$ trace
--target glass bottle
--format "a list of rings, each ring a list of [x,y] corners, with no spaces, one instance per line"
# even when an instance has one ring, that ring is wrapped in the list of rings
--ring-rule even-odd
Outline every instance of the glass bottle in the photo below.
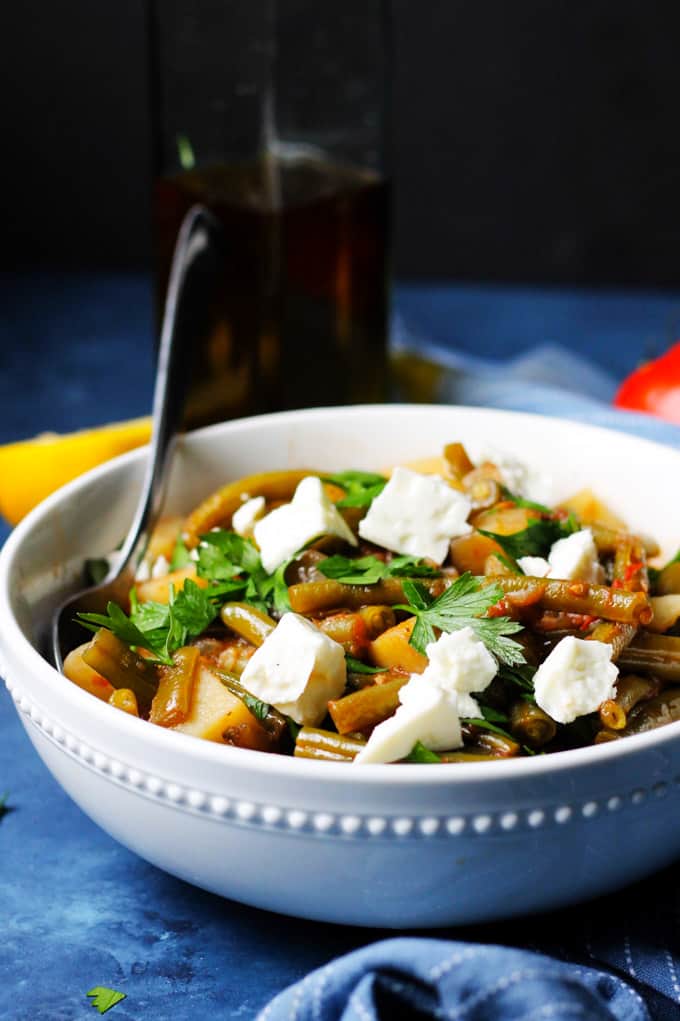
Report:
[[[191,0],[149,0],[154,142],[153,226],[159,322],[174,244],[183,215],[197,201],[212,210],[224,228],[224,274],[214,295],[207,334],[197,336],[189,419],[192,426],[267,410],[382,400],[387,396],[386,355],[389,314],[390,191],[386,171],[386,117],[388,97],[388,37],[385,0]]]

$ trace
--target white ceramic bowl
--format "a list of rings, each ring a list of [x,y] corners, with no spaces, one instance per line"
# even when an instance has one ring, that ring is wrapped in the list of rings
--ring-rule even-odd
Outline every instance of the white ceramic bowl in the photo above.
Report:
[[[680,801],[680,724],[603,746],[520,760],[446,767],[329,765],[225,747],[167,731],[113,710],[62,678],[40,654],[50,615],[86,555],[103,554],[115,546],[127,528],[141,478],[145,452],[134,452],[86,475],[49,498],[13,532],[0,558],[0,648],[3,672],[29,737],[54,776],[85,812],[115,838],[161,868],[200,886],[251,905],[320,920],[396,928],[472,922],[557,906],[616,888],[672,861],[680,852],[680,831],[675,818]],[[303,411],[228,423],[190,435],[184,442],[174,467],[168,509],[187,510],[221,482],[260,470],[285,467],[376,468],[436,453],[446,441],[463,440],[474,453],[490,446],[514,452],[555,479],[558,497],[589,483],[636,527],[656,535],[667,551],[680,543],[680,452],[620,434],[552,419],[505,412],[449,407],[385,406]]]

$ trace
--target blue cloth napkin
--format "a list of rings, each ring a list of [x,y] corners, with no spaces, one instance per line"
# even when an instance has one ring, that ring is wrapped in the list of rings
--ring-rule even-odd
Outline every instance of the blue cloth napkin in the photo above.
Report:
[[[498,946],[485,946],[459,942],[406,938],[383,941],[346,955],[313,972],[275,998],[259,1015],[258,1021],[386,1021],[440,1019],[448,1021],[602,1021],[649,1021],[650,1015],[640,995],[615,975],[569,964],[534,953]]]
[[[455,942],[414,937],[381,941],[337,959],[281,993],[261,1012],[258,1021],[397,1021],[401,1018],[476,1021],[598,1021],[606,1019],[673,1021],[680,1019],[680,896],[671,869],[618,897],[583,906],[573,934],[563,930],[557,943],[545,920],[511,929],[522,949],[472,942]],[[680,448],[680,427],[648,416],[620,411],[609,406],[616,382],[586,360],[558,346],[545,347],[505,363],[476,358],[431,345],[396,322],[396,347],[413,350],[448,369],[441,376],[435,401],[548,414],[615,429]],[[534,939],[526,940],[526,928],[533,929]],[[597,970],[587,964],[603,964],[608,970]]]

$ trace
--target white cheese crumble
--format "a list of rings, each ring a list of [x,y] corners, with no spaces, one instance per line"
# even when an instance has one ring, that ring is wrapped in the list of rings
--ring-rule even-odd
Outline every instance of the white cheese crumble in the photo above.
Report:
[[[232,517],[232,530],[244,538],[250,538],[253,534],[253,530],[256,522],[263,516],[266,503],[264,496],[258,496],[253,498],[247,499],[242,504],[234,513]]]
[[[551,566],[548,560],[544,558],[536,556],[526,556],[518,558],[517,562],[525,575],[533,577],[546,577],[550,574]]]
[[[602,582],[604,578],[604,571],[598,560],[598,554],[591,529],[586,528],[557,541],[552,545],[548,559],[550,566],[549,577],[555,579],[578,580],[597,584]]]
[[[290,612],[283,615],[276,627],[248,661],[241,677],[243,687],[258,698],[268,703],[301,725],[318,725],[326,715],[328,700],[341,696],[346,683],[346,667],[343,647],[334,641],[303,617]]]
[[[382,492],[372,502],[368,512],[359,524],[359,533],[361,537],[395,552],[421,558],[428,558],[439,564],[445,560],[451,538],[469,533],[472,527],[466,522],[471,509],[470,499],[450,487],[440,477],[423,475],[403,467],[396,467]]]
[[[569,635],[559,642],[538,669],[534,677],[535,696],[537,705],[556,721],[563,724],[572,722],[580,716],[596,711],[600,704],[614,696],[618,669],[611,661],[612,648],[608,643],[578,639]]]
[[[254,524],[253,534],[260,551],[263,566],[269,574],[273,573],[280,565],[309,542],[324,535],[334,535],[356,547],[357,541],[348,525],[326,494],[319,478],[310,476],[300,481],[291,502],[275,509]]]
[[[541,472],[527,465],[509,453],[495,448],[487,448],[477,458],[477,463],[492,462],[500,471],[505,485],[513,494],[544,504],[553,504],[555,496],[553,480],[551,476]]]
[[[471,694],[484,691],[498,671],[496,660],[469,626],[454,632],[442,634],[437,641],[427,646],[428,665],[422,674],[413,674],[399,694],[400,705],[394,716],[375,727],[366,745],[355,758],[356,763],[394,762],[407,756],[418,741],[433,751],[454,749],[462,745],[460,718],[478,718],[482,712]]]
[[[423,675],[413,675],[411,679],[401,690],[399,694],[401,704],[393,716],[375,727],[366,745],[353,760],[356,764],[393,762],[407,757],[418,740],[433,751],[460,747],[462,740],[456,693],[446,692],[423,679]]]

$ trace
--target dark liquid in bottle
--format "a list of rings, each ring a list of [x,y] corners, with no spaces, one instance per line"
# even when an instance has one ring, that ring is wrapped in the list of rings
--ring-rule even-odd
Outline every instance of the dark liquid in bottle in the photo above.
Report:
[[[183,216],[196,201],[204,204],[220,219],[225,231],[224,273],[212,304],[208,334],[197,337],[194,377],[189,410],[189,424],[196,425],[267,410],[384,400],[386,391],[386,348],[388,305],[388,198],[386,182],[373,173],[337,165],[295,150],[290,154],[263,157],[258,163],[209,166],[158,179],[155,188],[155,236],[157,248],[159,323],[176,238]]]

